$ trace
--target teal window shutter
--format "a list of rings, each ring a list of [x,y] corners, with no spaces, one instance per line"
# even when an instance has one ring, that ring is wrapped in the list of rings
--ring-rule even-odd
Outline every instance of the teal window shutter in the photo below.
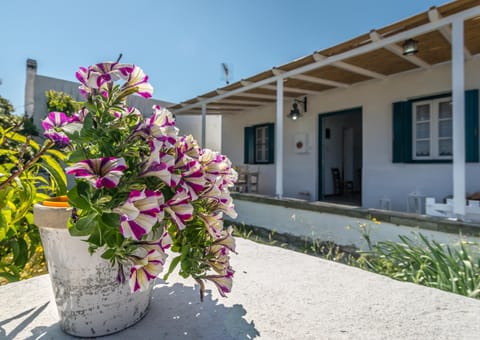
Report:
[[[478,134],[479,124],[479,92],[478,88],[473,90],[469,90],[465,92],[465,142],[466,158],[466,162],[479,162],[479,138]]]
[[[274,125],[273,123],[269,123],[268,125],[267,123],[268,129],[268,163],[274,163],[274,159],[275,151],[274,147],[275,143],[275,136]]]
[[[412,107],[411,102],[407,101],[393,103],[393,155],[392,159],[393,163],[411,162],[412,158]]]
[[[254,162],[255,142],[254,127],[245,127],[244,130],[244,163],[247,164],[253,164]]]

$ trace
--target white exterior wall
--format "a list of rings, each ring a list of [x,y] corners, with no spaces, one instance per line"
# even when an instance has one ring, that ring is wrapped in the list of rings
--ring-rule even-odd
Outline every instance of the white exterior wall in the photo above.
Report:
[[[451,64],[447,63],[427,70],[410,72],[390,77],[385,80],[374,80],[354,85],[345,89],[334,89],[318,95],[308,97],[308,111],[303,117],[296,121],[284,119],[284,196],[297,197],[299,192],[309,191],[313,200],[318,200],[318,126],[319,114],[362,106],[363,130],[362,202],[364,207],[379,208],[379,199],[385,196],[391,199],[392,210],[406,211],[407,194],[417,191],[440,200],[453,193],[452,164],[414,164],[392,163],[392,103],[410,98],[435,94],[451,91]],[[239,165],[243,164],[244,127],[257,124],[275,121],[275,106],[271,105],[252,111],[224,116],[222,123],[222,152],[230,157],[234,164]],[[465,89],[480,88],[480,59],[476,57],[465,64]],[[260,166],[260,193],[274,195],[274,164]],[[480,163],[466,163],[466,180],[467,192],[480,191]],[[306,133],[308,137],[307,154],[298,154],[294,153],[293,137],[299,133]],[[292,104],[292,100],[285,100],[284,112],[288,113]]]
[[[222,125],[222,115],[206,115],[206,134],[205,147],[215,151],[221,151],[221,141],[222,135],[221,131]],[[180,130],[180,135],[186,135],[191,134],[197,141],[200,146],[201,140],[201,116],[195,115],[187,115],[177,114],[176,117],[176,122],[177,126]]]

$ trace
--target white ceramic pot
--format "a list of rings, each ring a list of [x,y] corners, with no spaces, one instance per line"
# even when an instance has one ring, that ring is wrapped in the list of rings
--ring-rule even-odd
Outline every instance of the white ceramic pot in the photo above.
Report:
[[[88,243],[77,237],[70,236],[67,227],[67,222],[73,208],[50,207],[37,204],[34,208],[34,221],[39,228],[58,311],[59,315],[61,328],[68,334],[83,337],[94,337],[117,332],[130,326],[137,322],[147,313],[150,300],[153,282],[147,291],[131,293],[128,283],[120,284],[116,281],[117,273],[117,267],[111,267],[110,263],[100,257],[101,250],[92,255],[88,254]]]

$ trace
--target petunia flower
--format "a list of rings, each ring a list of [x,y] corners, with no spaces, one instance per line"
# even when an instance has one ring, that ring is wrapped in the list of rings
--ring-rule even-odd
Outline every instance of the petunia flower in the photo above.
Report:
[[[224,275],[209,275],[204,277],[204,279],[212,281],[217,287],[217,288],[219,292],[222,297],[226,297],[226,293],[230,293],[232,288],[234,271],[231,267],[229,267]]]
[[[129,93],[134,92],[145,98],[152,98],[153,88],[148,82],[148,77],[141,68],[135,65],[130,65],[134,68],[128,73],[125,84],[122,87],[120,92],[131,94]]]
[[[163,152],[163,143],[157,140],[153,140],[151,143],[151,152],[149,158],[143,167],[140,176],[143,177],[147,177],[151,176],[159,178],[171,187],[176,187],[178,184],[180,179],[180,175],[176,174],[174,169],[175,163],[175,158],[171,155]]]
[[[192,159],[192,160],[185,165],[181,170],[182,180],[185,184],[191,199],[193,201],[197,200],[198,196],[205,188],[206,184],[206,180],[200,164],[198,161]]]
[[[156,105],[153,108],[153,113],[151,117],[144,120],[144,122],[138,125],[135,130],[134,135],[139,135],[147,140],[156,139],[162,142],[165,149],[169,149],[175,147],[177,142],[178,129],[175,125],[175,120],[171,112]]]
[[[192,218],[193,214],[193,207],[190,203],[190,198],[186,189],[182,187],[180,187],[172,198],[166,202],[164,210],[168,212],[172,220],[176,225],[179,230],[183,230],[186,226],[186,222]]]
[[[219,211],[211,214],[207,214],[199,213],[198,215],[200,219],[204,222],[207,230],[211,236],[215,239],[221,238],[223,235],[222,236],[223,226],[223,213]]]
[[[131,267],[130,272],[129,284],[132,292],[143,291],[147,289],[149,284],[149,281],[154,280],[157,276],[163,269],[167,255],[156,250],[151,249],[145,257],[140,259],[136,260],[133,266]]]
[[[160,252],[165,252],[165,250],[170,248],[173,242],[171,237],[168,231],[164,230],[163,231],[160,237],[154,240],[143,243],[144,248],[148,249],[149,250],[153,249],[156,250]]]
[[[87,180],[91,185],[98,189],[103,187],[108,188],[113,188],[117,186],[123,174],[123,170],[128,169],[123,158],[108,157],[108,158],[87,159],[79,162],[65,169],[67,174],[72,174],[76,176],[76,178]]]
[[[69,139],[65,132],[72,133],[81,129],[82,126],[77,117],[68,117],[65,113],[61,112],[50,112],[48,116],[42,121],[42,126],[45,130],[44,135],[47,138],[55,142],[58,146],[62,147],[69,144]]]
[[[138,240],[144,235],[150,232],[155,224],[159,221],[163,220],[163,212],[162,208],[163,200],[163,196],[160,192],[156,192],[149,190],[137,191],[139,190],[133,190],[124,204],[112,210],[120,215],[120,233],[126,238],[131,238]]]
[[[203,167],[207,180],[213,183],[216,182],[219,176],[225,176],[230,174],[231,164],[230,160],[225,156],[213,151],[209,149],[203,149],[201,154],[199,160]]]

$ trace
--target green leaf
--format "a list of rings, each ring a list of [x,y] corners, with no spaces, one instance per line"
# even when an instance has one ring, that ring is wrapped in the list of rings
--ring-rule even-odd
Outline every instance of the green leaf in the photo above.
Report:
[[[80,209],[90,209],[91,207],[89,199],[85,198],[84,195],[80,195],[79,193],[79,189],[83,191],[82,194],[84,194],[84,191],[83,184],[87,184],[82,182],[77,182],[77,184],[69,191],[67,195],[69,200],[69,203],[73,206]]]
[[[115,249],[109,249],[107,250],[100,256],[104,259],[109,260],[115,257],[115,253],[116,253]]]
[[[41,158],[43,162],[41,164],[42,167],[47,170],[52,177],[56,184],[58,188],[56,194],[59,195],[64,195],[67,191],[67,181],[65,173],[63,169],[57,161],[51,156],[47,155],[43,155]]]
[[[18,275],[14,275],[7,272],[0,272],[0,277],[1,277],[5,278],[8,282],[12,282],[19,281],[20,277]]]
[[[101,215],[101,221],[104,225],[115,229],[119,227],[120,225],[120,217],[118,214],[114,213],[105,213]]]
[[[20,239],[16,240],[11,243],[14,256],[14,264],[19,267],[23,268],[28,260],[28,248],[27,244],[24,239],[20,238]]]
[[[95,246],[99,247],[103,246],[105,242],[104,241],[99,227],[94,228],[96,229],[93,229],[88,240],[88,241],[90,244],[94,244]],[[98,226],[98,215],[97,218],[97,223],[96,225]]]
[[[69,229],[70,234],[73,236],[86,236],[91,234],[97,226],[97,224],[96,217],[97,217],[96,213],[92,213],[88,215],[80,217],[76,223],[72,225]]]
[[[61,161],[64,161],[66,158],[65,154],[61,152],[58,150],[52,149],[50,149],[46,151],[46,153],[57,158]]]
[[[78,149],[74,151],[69,155],[68,162],[75,163],[86,159],[87,158],[83,150],[79,148],[80,149]]]
[[[167,273],[163,276],[163,280],[165,281],[168,280],[169,275],[170,275],[181,260],[181,255],[180,255],[176,257],[172,260],[172,261],[170,265]]]

